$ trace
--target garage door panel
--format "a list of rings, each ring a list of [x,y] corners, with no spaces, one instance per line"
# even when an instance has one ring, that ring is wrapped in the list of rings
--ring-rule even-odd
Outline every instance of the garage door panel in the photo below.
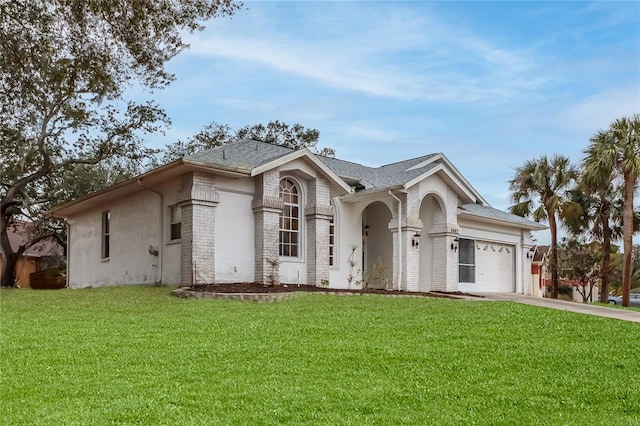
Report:
[[[476,241],[476,287],[478,291],[513,292],[515,288],[514,266],[515,250],[515,246],[480,241]]]

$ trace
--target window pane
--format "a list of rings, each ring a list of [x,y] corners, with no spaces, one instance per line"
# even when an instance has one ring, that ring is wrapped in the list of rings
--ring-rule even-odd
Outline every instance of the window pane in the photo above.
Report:
[[[103,245],[103,251],[102,256],[103,258],[107,258],[110,257],[110,247],[109,236],[107,235],[104,236]]]
[[[102,233],[101,256],[103,258],[108,258],[110,254],[110,211],[103,211],[102,214]]]
[[[170,220],[172,223],[181,222],[181,211],[180,207],[176,206],[172,206],[170,209]]]
[[[471,266],[461,265],[459,267],[459,282],[466,283],[475,283],[475,266]]]
[[[475,283],[475,240],[465,239],[460,238],[458,242],[459,252],[459,282],[468,283]]]
[[[103,231],[105,234],[109,234],[110,230],[110,211],[107,211],[103,213]]]
[[[300,215],[298,189],[294,183],[288,179],[284,179],[280,181],[280,199],[285,203],[280,217],[279,224],[280,229],[279,236],[279,250],[281,256],[298,256],[298,233],[300,226],[299,213]]]
[[[170,235],[171,240],[181,239],[181,223],[173,223],[175,224],[171,224],[171,237]]]
[[[467,239],[459,239],[459,263],[462,264],[472,265],[475,264],[475,241]]]

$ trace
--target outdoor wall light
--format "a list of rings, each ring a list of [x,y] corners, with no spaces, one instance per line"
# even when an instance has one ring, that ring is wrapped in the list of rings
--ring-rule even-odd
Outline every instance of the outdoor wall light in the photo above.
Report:
[[[421,236],[419,232],[417,232],[413,235],[412,240],[412,246],[414,247],[418,247],[419,245],[419,240],[420,236]]]
[[[366,236],[368,236],[369,231],[370,227],[369,225],[364,225],[363,230],[363,234]]]
[[[527,252],[527,258],[533,258],[536,250],[536,247],[531,247]]]

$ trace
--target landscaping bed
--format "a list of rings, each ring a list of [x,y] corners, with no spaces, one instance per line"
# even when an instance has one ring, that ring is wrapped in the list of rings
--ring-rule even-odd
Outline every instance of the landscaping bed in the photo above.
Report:
[[[460,292],[417,292],[390,290],[373,288],[355,289],[340,289],[320,287],[303,284],[292,284],[266,285],[255,283],[225,283],[218,284],[197,285],[179,288],[173,291],[174,295],[184,298],[211,298],[236,299],[260,301],[274,301],[288,298],[294,294],[302,292],[307,293],[330,294],[347,296],[352,295],[374,294],[401,297],[426,297],[455,298],[463,296],[470,297],[482,297]]]

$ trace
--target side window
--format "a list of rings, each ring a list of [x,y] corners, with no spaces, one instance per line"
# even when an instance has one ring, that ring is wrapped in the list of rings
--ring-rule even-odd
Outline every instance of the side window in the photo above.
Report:
[[[475,283],[475,241],[473,240],[459,238],[459,282],[468,283]]]
[[[280,197],[284,203],[284,208],[280,216],[279,231],[279,255],[289,257],[298,257],[300,226],[300,203],[299,190],[292,180],[288,179],[283,179],[280,183]]]
[[[333,215],[329,222],[329,266],[335,266],[335,257],[335,213],[336,213],[335,209],[332,204]]]
[[[108,259],[110,256],[110,211],[108,210],[103,212],[102,211],[102,216],[101,223],[102,221],[101,244],[101,255],[102,259]]]
[[[181,239],[181,221],[182,223],[181,208],[175,205],[169,207],[170,213],[169,218],[170,216],[170,240],[177,240]]]

